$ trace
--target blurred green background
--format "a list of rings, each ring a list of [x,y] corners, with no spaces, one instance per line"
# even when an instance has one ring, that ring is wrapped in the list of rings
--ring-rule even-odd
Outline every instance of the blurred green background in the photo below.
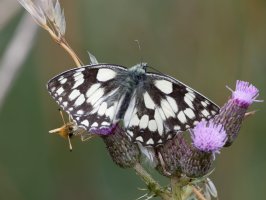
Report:
[[[67,26],[66,38],[85,64],[89,62],[87,51],[93,53],[100,62],[120,64],[129,67],[140,62],[141,57],[153,67],[182,81],[201,92],[220,105],[226,101],[231,92],[224,87],[227,85],[233,88],[237,79],[249,81],[262,90],[259,99],[266,99],[265,89],[266,79],[266,0],[238,0],[234,1],[224,0],[175,0],[164,1],[154,0],[80,0],[78,1],[60,1],[65,11]],[[55,135],[49,135],[48,131],[63,125],[56,105],[46,90],[46,84],[49,79],[61,72],[76,66],[69,57],[49,36],[46,32],[40,29],[33,47],[18,74],[0,110],[0,200],[40,200],[44,199],[57,200],[133,200],[145,193],[136,189],[145,186],[132,170],[119,169],[111,160],[102,141],[97,138],[83,144],[77,137],[73,142],[74,150],[70,154],[66,141]],[[256,103],[250,110],[260,110],[256,114],[245,121],[239,136],[233,146],[222,150],[215,163],[215,170],[211,177],[217,188],[220,200],[235,200],[265,199],[266,183],[266,164],[265,107],[264,103]],[[22,9],[0,29],[0,60],[2,58],[24,13]],[[141,54],[134,40],[141,41]],[[23,45],[17,51],[23,51]],[[8,6],[4,11],[9,12]]]

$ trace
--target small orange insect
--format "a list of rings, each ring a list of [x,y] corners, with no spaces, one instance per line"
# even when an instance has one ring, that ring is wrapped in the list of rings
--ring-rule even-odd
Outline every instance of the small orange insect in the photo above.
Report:
[[[62,118],[64,125],[60,127],[49,131],[49,133],[54,134],[54,133],[57,134],[66,139],[68,139],[69,144],[69,148],[71,152],[72,150],[71,137],[80,135],[81,136],[81,140],[84,141],[89,139],[93,137],[94,136],[88,133],[83,129],[77,126],[77,125],[69,116],[69,122],[66,123],[64,117],[63,113],[62,112],[60,108],[59,110],[60,114]]]

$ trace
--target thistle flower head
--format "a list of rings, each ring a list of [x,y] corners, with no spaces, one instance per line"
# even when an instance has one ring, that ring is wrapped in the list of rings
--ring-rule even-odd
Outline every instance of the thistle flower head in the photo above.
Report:
[[[244,81],[240,81],[238,80],[236,84],[236,88],[235,91],[232,92],[232,99],[241,107],[247,108],[249,106],[255,101],[259,94],[259,90],[256,87],[249,83]]]
[[[227,137],[226,133],[222,125],[221,124],[217,125],[211,122],[201,121],[201,122],[197,124],[197,126],[193,129],[192,134],[193,145],[198,149],[205,152],[219,153],[219,151],[224,145],[226,141]]]

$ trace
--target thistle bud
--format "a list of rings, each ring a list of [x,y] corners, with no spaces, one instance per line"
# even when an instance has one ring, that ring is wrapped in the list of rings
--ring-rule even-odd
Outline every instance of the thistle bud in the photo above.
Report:
[[[184,135],[183,133],[179,133],[172,139],[167,141],[164,145],[157,148],[157,155],[159,163],[156,168],[162,175],[167,176],[176,176],[181,174],[181,166],[180,161],[182,157],[187,150],[188,152],[190,147],[189,145],[185,140]]]
[[[132,167],[139,161],[140,157],[140,152],[138,147],[137,144],[131,142],[128,137],[125,133],[124,129],[122,128],[118,125],[117,124],[115,128],[113,128],[112,134],[107,135],[103,135],[102,138],[106,145],[108,151],[113,161],[119,166],[123,168],[128,168]]]
[[[226,144],[225,142],[225,146],[229,146],[233,143],[236,138],[238,134],[243,120],[246,112],[249,106],[254,102],[259,101],[255,99],[257,98],[259,94],[259,90],[254,86],[253,85],[243,81],[238,81],[237,80],[235,92],[230,89],[232,92],[231,98],[228,101],[220,110],[220,113],[216,116],[214,117],[213,122],[217,124],[222,124],[224,127],[228,138]]]

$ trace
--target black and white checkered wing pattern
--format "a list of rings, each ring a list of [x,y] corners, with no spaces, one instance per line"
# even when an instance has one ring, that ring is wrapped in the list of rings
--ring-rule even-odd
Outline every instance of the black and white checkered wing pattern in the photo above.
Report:
[[[71,115],[73,119],[77,122],[78,126],[85,128],[87,131],[102,134],[108,134],[108,131],[115,121],[116,120],[115,116],[124,97],[120,90],[120,87],[116,80],[116,76],[127,69],[118,66],[103,64],[101,65],[95,65],[78,68],[67,71],[55,77],[49,81],[47,87],[50,94],[63,109]]]
[[[147,78],[142,87],[136,88],[133,96],[124,117],[124,121],[127,135],[133,140],[141,143],[146,146],[157,146],[164,143],[167,140],[172,138],[177,133],[194,127],[197,123],[203,119],[208,119],[219,113],[219,107],[202,95],[182,83],[171,77],[150,73],[146,73]]]

